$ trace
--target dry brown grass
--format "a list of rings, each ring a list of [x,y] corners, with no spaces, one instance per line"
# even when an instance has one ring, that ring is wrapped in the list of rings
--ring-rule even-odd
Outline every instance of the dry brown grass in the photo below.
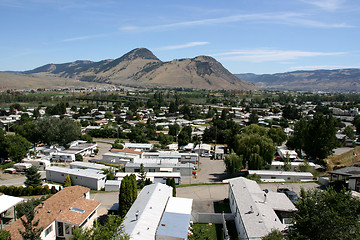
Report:
[[[36,75],[32,75],[12,73],[0,72],[0,90],[13,89],[21,90],[28,89],[45,88],[49,89],[70,88],[80,88],[82,87],[87,88],[97,86],[106,86],[107,84],[88,82],[79,81],[75,79],[69,79],[57,77]]]
[[[360,146],[357,146],[359,147],[355,147],[352,151],[351,149],[348,151],[342,154],[338,155],[332,155],[326,159],[327,165],[327,170],[330,171],[334,170],[335,169],[347,166],[351,166],[355,164],[360,164]],[[357,157],[353,154],[354,153],[356,153]]]

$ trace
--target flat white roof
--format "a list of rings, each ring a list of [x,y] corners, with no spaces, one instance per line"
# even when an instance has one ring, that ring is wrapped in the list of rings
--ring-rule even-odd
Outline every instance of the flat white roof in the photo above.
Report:
[[[0,195],[0,214],[6,211],[12,207],[13,207],[24,200],[23,198],[15,197],[2,194],[4,195]]]
[[[51,167],[46,168],[46,172],[57,172],[72,175],[80,176],[88,178],[101,179],[107,176],[103,174],[98,174],[95,172],[90,170],[82,169],[72,169],[60,167],[53,166]]]
[[[170,196],[172,196],[172,187],[160,183],[156,183],[144,187],[135,201],[127,213],[123,222],[125,232],[130,235],[130,239],[134,240],[155,239],[155,235],[157,228],[162,216],[167,202]]]
[[[279,219],[274,210],[282,210],[295,211],[296,209],[289,199],[282,193],[273,193],[269,195],[262,191],[256,182],[239,176],[238,178],[228,179],[229,185],[229,191],[233,193],[237,208],[239,210],[240,216],[244,225],[247,236],[250,239],[260,239],[269,233],[274,229],[277,229],[281,231],[285,229],[285,225]]]
[[[313,177],[312,173],[308,172],[302,172],[284,171],[279,171],[261,170],[250,170],[248,171],[250,175],[255,174],[259,175],[260,176],[270,176],[268,175],[277,176],[291,176],[308,177]]]
[[[165,211],[166,212],[170,212],[184,214],[191,214],[192,210],[192,207],[193,199],[188,198],[174,197],[170,197],[167,204]]]
[[[73,162],[69,164],[70,166],[81,167],[93,168],[101,170],[102,169],[109,169],[112,167],[101,164],[85,162]]]

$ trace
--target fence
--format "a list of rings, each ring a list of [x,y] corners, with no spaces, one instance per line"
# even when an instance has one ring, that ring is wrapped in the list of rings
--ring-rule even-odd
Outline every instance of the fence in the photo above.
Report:
[[[191,220],[195,223],[208,223],[219,224],[223,224],[223,219],[226,221],[234,220],[234,217],[232,213],[192,213],[191,218]]]

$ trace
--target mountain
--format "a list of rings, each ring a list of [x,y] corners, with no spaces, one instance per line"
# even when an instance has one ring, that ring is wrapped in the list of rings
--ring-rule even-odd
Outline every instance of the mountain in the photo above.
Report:
[[[85,82],[74,79],[40,75],[26,74],[7,72],[0,72],[0,91],[8,89],[12,89],[25,90],[41,88],[52,89],[77,88],[88,88],[93,87],[106,88],[115,87],[108,84],[100,83],[93,83]]]
[[[108,83],[131,86],[154,87],[164,87],[175,88],[179,87],[186,88],[211,89],[222,89],[253,90],[257,88],[254,85],[241,80],[232,74],[213,58],[208,56],[200,56],[190,59],[180,59],[167,62],[163,62],[156,57],[152,52],[144,48],[137,48],[119,58],[112,60],[105,60],[97,62],[85,61],[77,61],[69,63],[59,64],[48,64],[32,70],[23,72],[27,74],[54,76],[66,78],[74,78],[82,81]]]
[[[240,79],[254,83],[258,87],[262,89],[290,90],[305,91],[319,91],[342,92],[360,92],[360,69],[338,69],[334,70],[324,70],[302,71],[297,71],[284,73],[268,74],[257,75],[252,73],[240,74],[234,74]]]

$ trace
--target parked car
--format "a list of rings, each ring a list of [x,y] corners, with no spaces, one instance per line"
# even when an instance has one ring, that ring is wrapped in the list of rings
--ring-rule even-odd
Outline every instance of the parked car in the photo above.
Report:
[[[298,201],[299,199],[298,195],[293,191],[288,188],[284,187],[282,187],[277,189],[277,192],[282,193],[283,193],[294,203]]]
[[[297,202],[299,199],[298,195],[293,191],[286,191],[285,194],[293,203]]]
[[[269,189],[264,189],[263,191],[266,193],[273,192],[273,190]]]

